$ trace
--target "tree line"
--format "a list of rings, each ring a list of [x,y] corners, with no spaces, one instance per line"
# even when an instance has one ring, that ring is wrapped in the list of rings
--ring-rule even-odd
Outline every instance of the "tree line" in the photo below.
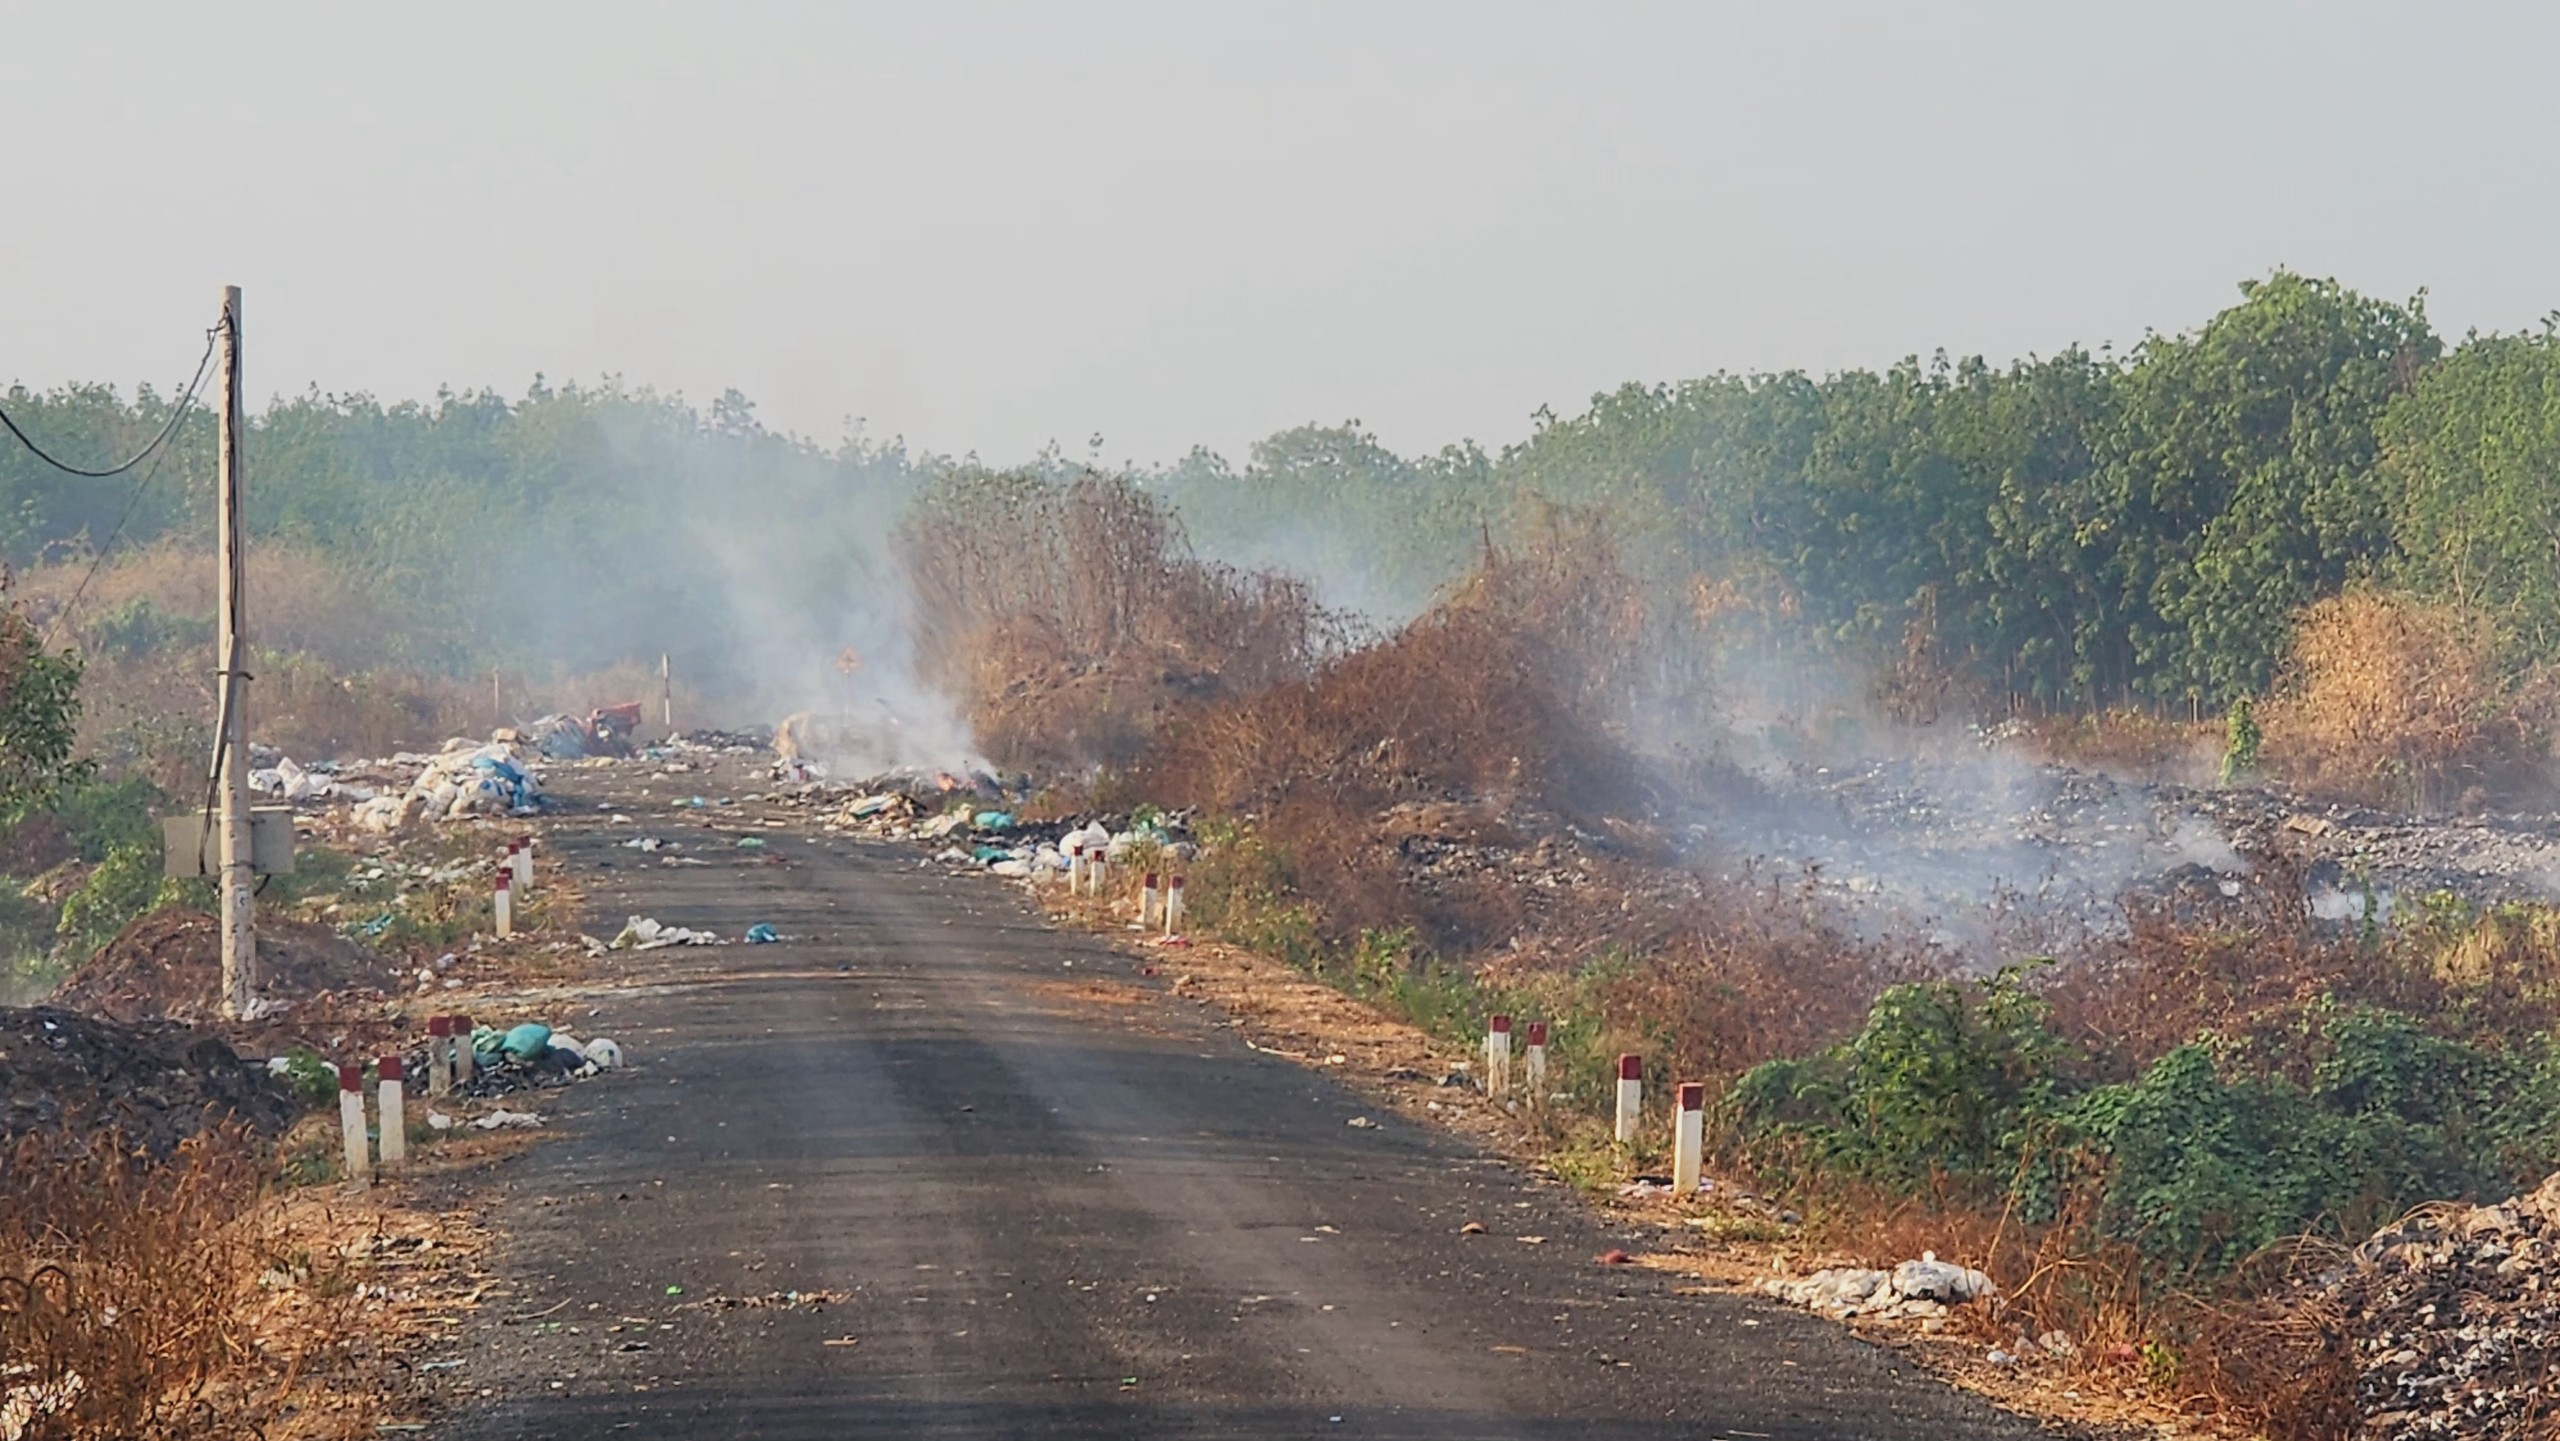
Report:
[[[1297,427],[1255,444],[1241,465],[1204,450],[1135,478],[1175,503],[1200,551],[1317,576],[1327,596],[1385,621],[1416,611],[1534,496],[1605,513],[1629,556],[1664,578],[1726,584],[1823,645],[1888,654],[1918,643],[1986,700],[2053,709],[2123,704],[2210,708],[2268,689],[2304,608],[2360,579],[2401,587],[2483,617],[2515,668],[2560,652],[2560,336],[2552,332],[2442,340],[2417,297],[2397,303],[2279,270],[2193,330],[2152,334],[2122,353],[2076,349],[2003,363],[1938,356],[1817,377],[1789,371],[1621,386],[1568,417],[1542,411],[1530,438],[1494,453],[1463,443],[1423,457],[1396,454],[1358,424]],[[831,447],[766,429],[734,391],[703,410],[643,389],[536,384],[521,397],[447,392],[426,403],[311,394],[277,400],[252,422],[252,528],[326,556],[396,603],[404,623],[377,643],[383,660],[462,673],[492,660],[589,668],[669,650],[714,681],[769,661],[776,633],[814,654],[831,648],[827,615],[895,612],[894,522],[918,489],[955,463],[856,438]],[[12,447],[0,448],[0,557],[16,568],[81,556],[107,539],[132,497],[119,485],[61,477]],[[9,409],[60,453],[126,451],[165,420],[171,397],[77,386],[7,395]],[[210,533],[211,427],[201,415],[182,428],[166,470],[125,517],[122,544]],[[1028,469],[1056,476],[1074,469],[1053,452]]]

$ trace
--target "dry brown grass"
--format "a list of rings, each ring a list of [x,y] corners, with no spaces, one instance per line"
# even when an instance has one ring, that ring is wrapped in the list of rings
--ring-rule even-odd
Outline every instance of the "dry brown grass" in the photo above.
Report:
[[[2456,608],[2370,587],[2357,587],[2313,605],[2300,616],[2277,695],[2259,711],[2265,735],[2263,758],[2271,772],[2304,788],[2425,811],[2456,802],[2464,791],[2511,776],[2531,755],[2539,730],[2500,673],[2493,632],[2485,622]]]
[[[15,1398],[27,1441],[92,1441],[141,1436],[254,1436],[271,1410],[244,1409],[235,1395],[216,1405],[215,1391],[251,1362],[256,1336],[249,1300],[270,1257],[272,1239],[254,1218],[264,1176],[254,1145],[241,1135],[214,1130],[190,1139],[167,1161],[149,1165],[128,1153],[113,1133],[30,1135],[0,1162],[0,1398]]]

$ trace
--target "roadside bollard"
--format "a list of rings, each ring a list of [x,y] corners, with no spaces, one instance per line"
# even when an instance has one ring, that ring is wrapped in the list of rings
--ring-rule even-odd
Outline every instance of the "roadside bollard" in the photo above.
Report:
[[[1526,1028],[1524,1059],[1524,1081],[1528,1100],[1534,1105],[1544,1105],[1546,1093],[1546,1052],[1548,1027],[1545,1021],[1531,1021]]]
[[[511,892],[512,870],[511,866],[502,866],[497,874],[493,895],[493,928],[496,938],[507,938],[513,934],[512,897]]]
[[[1629,1052],[1619,1057],[1615,1138],[1621,1144],[1631,1143],[1635,1139],[1641,1112],[1642,1076],[1642,1057]]]
[[[1101,898],[1108,880],[1109,864],[1107,854],[1097,848],[1088,858],[1087,869],[1090,897]]]
[[[1484,1045],[1486,1068],[1486,1092],[1489,1098],[1499,1099],[1509,1089],[1512,1030],[1512,1017],[1498,1014],[1490,1017]]]
[[[1163,931],[1166,936],[1176,935],[1183,922],[1185,909],[1185,878],[1177,876],[1171,878],[1165,898]]]
[[[396,1055],[386,1055],[378,1060],[378,1084],[379,1144],[382,1167],[387,1172],[405,1163],[405,1093],[402,1059]]]
[[[360,1184],[370,1183],[371,1161],[366,1126],[361,1063],[351,1061],[340,1066],[340,1106],[346,1170],[350,1180]]]
[[[452,1088],[451,1017],[439,1014],[428,1019],[428,1085],[430,1097],[442,1097],[450,1094]]]
[[[454,1015],[447,1017],[454,1050],[454,1086],[457,1091],[467,1088],[474,1079],[476,1062],[472,1041],[474,1026],[468,1015]]]
[[[1144,874],[1140,897],[1140,908],[1138,923],[1142,929],[1153,923],[1160,890],[1160,876],[1154,872],[1148,872]]]
[[[534,883],[533,837],[524,836],[511,843],[510,858],[513,868],[513,883],[515,891],[529,895]]]
[[[1084,846],[1079,842],[1068,849],[1068,883],[1071,896],[1080,893],[1083,885],[1085,866]]]
[[[1674,1172],[1673,1185],[1676,1196],[1684,1199],[1695,1195],[1699,1187],[1702,1165],[1704,1084],[1692,1082],[1679,1084],[1674,1143]]]

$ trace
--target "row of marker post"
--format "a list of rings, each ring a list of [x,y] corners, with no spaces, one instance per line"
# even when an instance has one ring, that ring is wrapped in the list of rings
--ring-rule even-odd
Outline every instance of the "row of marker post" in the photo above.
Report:
[[[534,882],[533,841],[529,835],[511,840],[496,873],[493,892],[493,932],[496,937],[505,938],[513,934],[514,904],[517,897],[530,894]]]
[[[1138,922],[1142,928],[1161,924],[1164,935],[1178,934],[1186,912],[1185,878],[1151,871],[1142,873]],[[1077,845],[1068,850],[1068,887],[1071,895],[1102,896],[1108,883],[1111,866],[1107,853],[1100,848]]]
[[[469,1085],[474,1073],[471,1018],[460,1014],[429,1017],[428,1078],[430,1096],[444,1096]],[[374,1138],[368,1129],[364,1093],[364,1065],[359,1060],[339,1067],[342,1136],[347,1176],[357,1183],[369,1183],[376,1171]],[[376,1059],[379,1169],[388,1173],[406,1164],[405,1071],[401,1056],[385,1055]]]
[[[1698,1189],[1703,1163],[1703,1083],[1689,1082],[1677,1086],[1674,1137],[1674,1190],[1685,1197]],[[1642,1120],[1643,1062],[1639,1054],[1627,1053],[1619,1056],[1614,1137],[1622,1145],[1635,1141]],[[1513,1017],[1499,1014],[1490,1017],[1484,1048],[1486,1093],[1499,1100],[1511,1087]],[[1526,1095],[1534,1106],[1544,1101],[1548,1026],[1541,1020],[1527,1022],[1522,1077]]]

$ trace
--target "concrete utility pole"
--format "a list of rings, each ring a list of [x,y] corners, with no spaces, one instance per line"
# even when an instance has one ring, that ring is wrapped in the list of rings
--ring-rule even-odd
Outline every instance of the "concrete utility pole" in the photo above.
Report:
[[[224,399],[218,414],[218,514],[220,574],[218,588],[218,706],[214,766],[219,814],[219,882],[221,922],[222,1012],[238,1020],[255,1014],[258,979],[254,935],[254,895],[245,695],[247,652],[244,593],[245,571],[241,431],[244,417],[240,364],[242,291],[231,285],[223,289],[219,345],[219,378]]]

